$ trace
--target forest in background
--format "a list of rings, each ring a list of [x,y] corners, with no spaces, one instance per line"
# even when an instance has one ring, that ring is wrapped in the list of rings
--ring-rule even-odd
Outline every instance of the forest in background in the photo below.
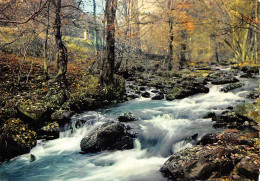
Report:
[[[138,66],[144,67],[156,64],[160,70],[177,70],[186,67],[190,64],[221,62],[248,64],[257,64],[259,60],[259,14],[259,1],[245,0],[205,0],[201,1],[183,0],[167,0],[143,1],[133,0],[111,1],[111,4],[103,2],[96,4],[95,0],[87,2],[72,0],[61,0],[59,14],[54,1],[29,0],[25,1],[9,1],[1,1],[1,12],[0,16],[1,30],[1,49],[3,53],[15,54],[24,58],[31,57],[42,59],[44,71],[47,72],[48,64],[56,64],[56,54],[59,50],[55,42],[55,35],[57,24],[57,14],[60,20],[60,30],[63,44],[68,50],[68,61],[82,61],[92,72],[96,67],[101,67],[107,54],[108,47],[107,36],[111,31],[115,40],[115,72],[121,73],[126,72]],[[107,21],[107,12],[115,13],[109,19],[114,18],[113,23]],[[103,14],[97,13],[97,8],[99,13],[103,7]],[[91,12],[83,11],[92,8]]]

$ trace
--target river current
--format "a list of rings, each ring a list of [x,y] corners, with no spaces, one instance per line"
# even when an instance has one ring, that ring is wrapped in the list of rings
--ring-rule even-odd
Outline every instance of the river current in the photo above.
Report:
[[[210,92],[206,94],[200,94],[179,100],[169,101],[164,100],[158,101],[154,101],[148,98],[141,98],[126,102],[113,107],[96,111],[91,111],[76,115],[71,119],[75,123],[82,123],[82,127],[77,124],[73,124],[73,130],[69,130],[60,133],[59,139],[44,142],[40,140],[37,142],[37,146],[32,149],[30,153],[15,158],[10,161],[0,165],[0,181],[49,181],[47,180],[59,181],[67,180],[72,181],[159,181],[168,180],[160,174],[159,170],[170,155],[191,146],[195,142],[186,138],[198,133],[198,138],[208,133],[218,132],[222,130],[212,128],[212,124],[211,119],[203,119],[202,117],[208,112],[213,111],[217,113],[221,113],[229,107],[245,101],[250,101],[244,97],[251,90],[257,86],[257,79],[241,79],[241,82],[246,84],[243,87],[227,93],[219,92],[223,85],[206,85],[210,88]],[[137,135],[134,144],[134,149],[121,151],[107,151],[95,154],[80,154],[80,140],[106,121],[115,121],[118,116],[125,112],[130,112],[140,120],[125,124],[132,128],[131,131]],[[36,158],[35,162],[30,162],[29,158],[29,154],[33,154]]]

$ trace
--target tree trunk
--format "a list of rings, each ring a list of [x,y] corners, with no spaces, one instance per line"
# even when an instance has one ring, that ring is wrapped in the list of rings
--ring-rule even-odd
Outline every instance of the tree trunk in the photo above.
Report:
[[[47,57],[48,42],[49,28],[49,19],[50,13],[49,15],[50,11],[49,13],[50,7],[50,3],[49,1],[47,8],[47,21],[46,34],[45,38],[44,51],[44,60],[43,64],[44,74],[45,79],[49,79],[48,72]]]
[[[138,0],[132,0],[131,7],[131,15],[130,20],[134,22],[134,25],[132,25],[133,32],[130,35],[134,41],[135,52],[136,54],[141,53],[141,48],[140,31],[140,26],[139,13]],[[132,35],[135,34],[134,36]]]
[[[55,19],[55,23],[54,27],[55,31],[55,39],[58,51],[56,57],[58,71],[55,80],[61,83],[63,83],[67,86],[66,74],[67,70],[68,56],[67,49],[63,43],[62,39],[61,28],[61,20],[60,16],[61,12],[61,0],[57,0],[55,6],[56,7],[55,12],[56,16]]]
[[[186,61],[186,54],[185,56],[187,47],[186,43],[187,41],[187,33],[184,29],[181,33],[181,38],[182,36],[183,42],[179,45],[181,46],[180,55],[179,69],[182,69],[186,63],[187,59]]]
[[[251,24],[247,23],[245,29],[245,33],[243,39],[243,41],[241,47],[241,53],[242,51],[241,56],[242,63],[243,62],[247,61],[246,60],[246,54],[247,54],[249,53],[248,48],[248,43],[247,45],[249,31],[250,25]],[[250,7],[249,5],[250,9],[249,8],[250,12],[250,17],[251,15],[251,11],[253,7],[253,3],[251,1],[250,3]]]
[[[170,13],[169,24],[169,50],[168,61],[166,65],[168,66],[168,70],[171,71],[173,67],[172,63],[173,59],[173,42],[174,38],[173,33],[173,17],[171,17],[172,15],[172,0],[169,0],[168,5],[168,9]]]
[[[254,63],[256,64],[258,61],[258,41],[257,32],[257,28],[255,28],[255,38],[254,36],[255,40],[255,45],[254,43],[255,47],[254,50],[255,48],[255,59]],[[258,21],[258,0],[256,0],[256,2],[255,7],[256,5],[255,10],[255,19],[257,23]]]
[[[114,25],[116,14],[117,4],[117,0],[107,0],[106,3],[105,15],[106,17],[106,58],[104,62],[104,69],[102,77],[103,83],[106,85],[110,85],[114,83],[114,74],[115,54],[115,25]]]
[[[94,23],[94,45],[96,52],[97,55],[99,49],[98,40],[97,24],[96,17],[96,2],[97,1],[93,0],[93,9]]]

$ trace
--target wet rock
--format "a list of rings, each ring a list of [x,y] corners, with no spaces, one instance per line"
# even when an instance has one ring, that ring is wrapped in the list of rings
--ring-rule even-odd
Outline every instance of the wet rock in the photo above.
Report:
[[[197,139],[198,139],[198,135],[200,134],[197,133],[185,139],[185,142],[188,143],[194,144]]]
[[[204,135],[197,143],[197,145],[201,145],[206,146],[204,145],[216,143],[218,141],[217,134],[213,133],[211,133]]]
[[[35,155],[31,154],[30,153],[29,158],[30,162],[34,162],[36,159]]]
[[[244,66],[240,68],[241,71],[245,73],[242,75],[242,77],[247,78],[251,78],[258,74],[259,74],[259,66]]]
[[[228,106],[226,109],[231,110],[233,110],[233,107],[232,106]]]
[[[150,99],[154,100],[160,100],[164,99],[164,95],[159,93],[157,94]]]
[[[211,141],[213,136],[213,144],[208,144],[198,145],[194,147],[186,149],[172,155],[164,164],[160,170],[164,176],[169,178],[171,180],[220,180],[224,178],[231,180],[234,176],[243,180],[257,180],[260,165],[259,161],[259,155],[257,150],[252,147],[239,142],[247,136],[237,131],[231,130],[218,134],[210,134],[206,136],[210,139],[206,139],[206,142]],[[216,137],[218,140],[216,143]],[[251,139],[249,142],[253,140]]]
[[[213,112],[209,112],[207,113],[202,117],[205,119],[210,118],[212,118],[217,115]]]
[[[146,90],[145,87],[140,87],[139,90],[141,91],[145,91]]]
[[[19,119],[10,119],[5,122],[0,130],[0,162],[7,160],[22,154],[29,153],[30,149],[36,145],[36,133],[29,128],[29,126]]]
[[[219,71],[217,72],[216,72],[208,76],[208,81],[210,81],[213,83],[211,84],[219,85],[223,84],[234,83],[239,82],[239,80],[233,76],[235,76],[235,74],[231,72],[227,72]]]
[[[136,90],[135,93],[136,94],[141,94],[141,91],[140,90]]]
[[[175,99],[181,99],[190,96],[200,93],[207,93],[209,92],[209,88],[206,87],[202,84],[197,84],[192,82],[186,81],[184,82],[183,82],[174,86],[174,88],[167,94],[166,99],[170,101],[174,100]]]
[[[49,124],[43,127],[37,131],[37,139],[39,139],[50,140],[59,138],[60,126],[58,122],[52,122],[54,123],[49,123]]]
[[[251,73],[241,73],[240,78],[253,78],[253,74]]]
[[[148,92],[144,92],[143,94],[142,92],[142,97],[146,98],[150,98],[150,93]]]
[[[94,121],[83,119],[77,119],[79,120],[75,120],[75,124],[74,125],[76,129],[82,128],[85,124],[89,125],[93,125],[94,123]]]
[[[252,180],[258,180],[259,172],[259,167],[256,163],[252,162],[253,161],[248,158],[250,157],[245,157],[247,158],[243,158],[237,165],[236,168],[238,172],[238,174],[246,178],[248,178]]]
[[[126,95],[128,96],[127,97],[130,99],[133,99],[140,98],[140,96],[136,94],[130,93]]]
[[[153,90],[150,92],[155,93],[159,93],[159,90]]]
[[[71,117],[76,113],[72,111],[61,110],[57,110],[59,111],[55,111],[51,116],[51,118],[54,122],[55,121],[59,122],[60,125],[65,124],[69,122]]]
[[[121,122],[130,122],[138,120],[131,114],[133,113],[127,112],[125,113],[124,113],[117,118],[118,121]]]
[[[217,77],[217,78],[212,80],[212,84],[219,85],[223,84],[232,83],[239,82],[239,80],[237,78],[233,77]]]
[[[241,87],[245,85],[239,82],[237,83],[235,83],[229,84],[222,88],[220,91],[222,91],[226,93],[230,91],[231,90],[233,90]]]
[[[207,79],[203,77],[199,77],[201,78],[196,78],[194,81],[195,84],[199,84],[206,85],[207,83]]]
[[[252,120],[247,117],[244,116],[236,113],[232,111],[228,111],[224,112],[219,115],[214,116],[211,120],[215,122],[213,126],[215,128],[230,128],[243,129],[247,127],[251,128],[249,127],[256,125],[256,123]],[[247,121],[248,123],[248,124],[246,123]]]
[[[105,123],[100,127],[96,130],[92,132],[86,137],[81,140],[80,146],[82,151],[86,153],[93,153],[108,150],[117,150],[132,149],[133,147],[133,135],[130,134],[127,130],[124,124],[120,123]]]
[[[206,180],[214,174],[215,176],[217,171],[220,175],[224,175],[229,173],[233,170],[234,166],[233,160],[227,157],[227,158],[220,161],[220,158],[225,155],[229,155],[233,152],[237,152],[239,150],[234,147],[227,147],[219,146],[215,148],[213,147],[205,147],[198,146],[186,149],[173,155],[168,159],[160,170],[165,177],[169,177],[172,180]]]
[[[257,88],[255,89],[248,94],[247,97],[248,98],[255,100],[256,99],[260,97],[260,88]]]

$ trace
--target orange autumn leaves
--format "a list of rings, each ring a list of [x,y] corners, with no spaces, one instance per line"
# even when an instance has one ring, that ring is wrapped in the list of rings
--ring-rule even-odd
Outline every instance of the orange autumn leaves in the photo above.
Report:
[[[131,34],[127,33],[129,34],[125,35],[126,38],[135,37],[137,35],[134,33]],[[124,35],[124,32],[120,30],[118,30],[115,32],[119,35]]]
[[[194,25],[192,17],[187,13],[189,9],[193,8],[192,5],[193,4],[187,3],[178,3],[175,7],[173,13],[175,17],[179,24],[183,24],[184,28],[185,28],[189,31],[193,31],[195,27],[195,25]]]

